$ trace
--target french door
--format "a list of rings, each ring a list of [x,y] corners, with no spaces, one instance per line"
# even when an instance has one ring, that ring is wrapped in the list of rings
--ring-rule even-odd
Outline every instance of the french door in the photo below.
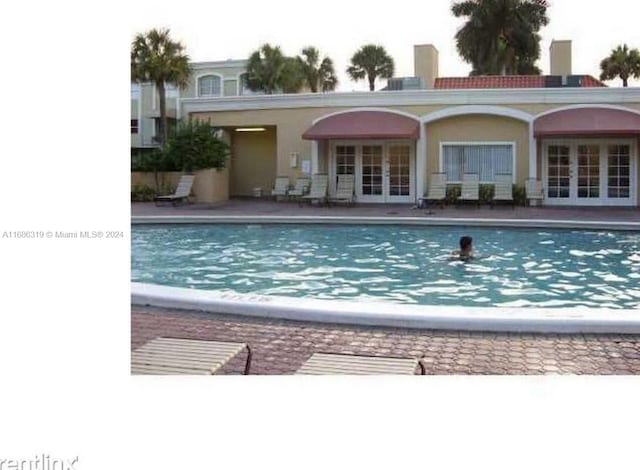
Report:
[[[544,164],[545,170],[545,203],[549,205],[582,205],[586,206],[609,205],[631,206],[637,204],[636,195],[636,150],[632,141],[587,139],[566,141],[546,142],[544,146],[545,152]]]
[[[365,142],[361,143],[336,143],[332,148],[332,182],[330,191],[334,190],[339,174],[355,174],[356,187],[357,202],[404,203],[411,203],[415,201],[415,192],[414,171],[415,163],[414,144],[402,142]]]

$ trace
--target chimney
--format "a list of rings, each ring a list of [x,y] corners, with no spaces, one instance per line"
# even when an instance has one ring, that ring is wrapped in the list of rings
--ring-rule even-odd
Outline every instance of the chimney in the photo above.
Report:
[[[572,44],[571,40],[553,40],[550,47],[550,74],[556,76],[567,76],[572,75]]]
[[[423,85],[426,89],[433,89],[435,84],[435,80],[438,76],[439,56],[438,50],[432,44],[428,44],[424,45],[414,45],[414,75],[422,79]]]

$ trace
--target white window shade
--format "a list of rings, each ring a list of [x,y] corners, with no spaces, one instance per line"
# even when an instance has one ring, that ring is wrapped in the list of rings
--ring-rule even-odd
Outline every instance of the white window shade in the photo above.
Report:
[[[462,181],[464,173],[477,173],[481,183],[494,183],[496,174],[513,174],[514,148],[513,144],[443,144],[442,151],[442,171],[446,173],[448,182],[456,183]]]

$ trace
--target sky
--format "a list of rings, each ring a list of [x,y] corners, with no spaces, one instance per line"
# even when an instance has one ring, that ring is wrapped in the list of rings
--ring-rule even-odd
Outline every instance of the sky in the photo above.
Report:
[[[372,43],[383,45],[396,62],[396,76],[413,76],[413,44],[434,44],[440,53],[440,76],[467,76],[471,68],[457,55],[454,37],[464,20],[453,17],[450,11],[453,0],[436,0],[416,2],[377,2],[327,0],[320,2],[297,2],[243,0],[239,2],[218,2],[204,3],[185,1],[179,3],[143,1],[130,5],[131,35],[155,27],[169,27],[174,38],[181,41],[194,61],[237,59],[246,58],[263,43],[279,44],[286,55],[297,55],[304,46],[312,45],[333,59],[339,80],[338,91],[367,90],[365,81],[353,82],[347,76],[345,70],[353,53],[362,45]],[[637,2],[626,0],[610,0],[606,2],[591,0],[551,0],[548,12],[550,24],[542,30],[542,55],[538,64],[545,74],[549,72],[549,45],[553,39],[571,39],[573,43],[573,73],[599,76],[599,63],[616,45],[624,43],[640,48],[640,28]],[[620,79],[607,83],[611,86],[621,86]],[[640,81],[635,80],[631,85],[640,86]]]

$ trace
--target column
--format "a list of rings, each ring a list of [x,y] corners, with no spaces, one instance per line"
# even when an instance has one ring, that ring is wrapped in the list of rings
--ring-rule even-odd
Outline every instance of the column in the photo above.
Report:
[[[416,203],[419,198],[423,197],[425,192],[425,184],[426,162],[427,157],[426,127],[424,123],[420,122],[420,136],[417,142],[416,147]]]
[[[312,145],[311,154],[311,173],[312,175],[318,173],[318,141],[316,140],[312,140],[311,145]]]
[[[534,124],[532,120],[529,125],[529,178],[537,178],[537,140],[534,135]]]

